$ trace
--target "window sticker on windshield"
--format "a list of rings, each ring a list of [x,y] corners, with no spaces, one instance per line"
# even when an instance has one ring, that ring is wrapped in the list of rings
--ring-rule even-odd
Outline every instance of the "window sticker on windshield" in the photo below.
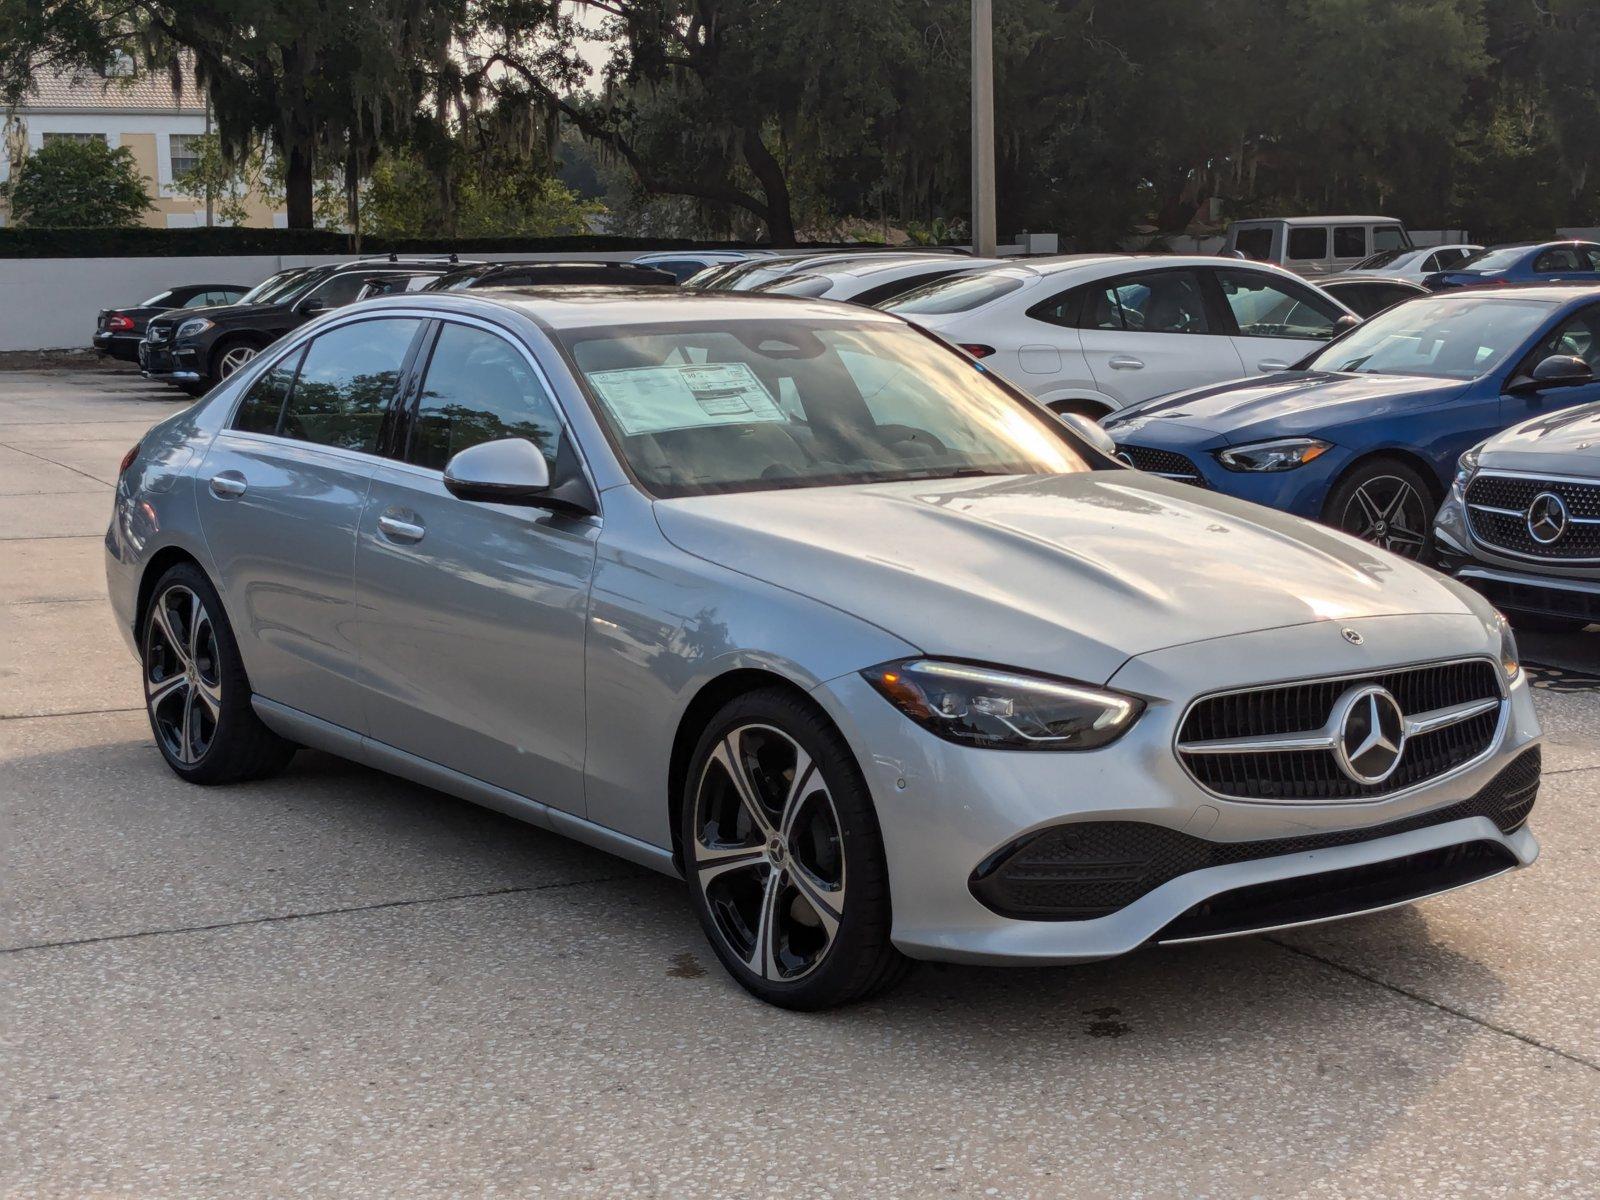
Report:
[[[758,377],[746,363],[688,364],[591,372],[587,378],[627,436],[711,426],[760,422],[784,422],[788,420]]]

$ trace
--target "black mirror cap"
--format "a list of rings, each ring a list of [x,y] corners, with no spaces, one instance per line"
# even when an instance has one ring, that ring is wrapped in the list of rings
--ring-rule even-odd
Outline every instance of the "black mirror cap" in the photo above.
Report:
[[[1514,393],[1536,392],[1547,389],[1571,386],[1581,386],[1594,382],[1594,373],[1585,360],[1572,355],[1550,355],[1538,363],[1531,374],[1518,375],[1509,381],[1505,390]]]
[[[303,315],[313,315],[324,310],[325,304],[319,299],[307,297],[295,306],[297,312]]]

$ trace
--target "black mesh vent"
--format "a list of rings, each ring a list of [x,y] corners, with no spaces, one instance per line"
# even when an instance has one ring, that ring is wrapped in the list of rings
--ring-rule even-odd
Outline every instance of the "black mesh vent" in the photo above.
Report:
[[[1407,716],[1478,700],[1501,697],[1495,663],[1476,659],[1351,678],[1312,681],[1203,698],[1192,707],[1178,735],[1181,743],[1318,731],[1326,724],[1338,699],[1353,687],[1371,683],[1387,688]],[[1310,750],[1231,754],[1183,754],[1179,757],[1196,781],[1220,795],[1251,800],[1366,800],[1410,787],[1466,763],[1488,748],[1500,718],[1496,709],[1467,720],[1408,740],[1398,769],[1380,785],[1363,785],[1346,776],[1329,750]]]
[[[1118,455],[1136,469],[1162,475],[1205,488],[1206,482],[1192,460],[1181,454],[1165,450],[1129,445],[1118,445]]]
[[[1108,915],[1176,877],[1205,868],[1360,843],[1475,816],[1488,816],[1502,832],[1510,832],[1527,821],[1537,795],[1541,763],[1541,751],[1536,746],[1520,755],[1474,796],[1447,807],[1384,824],[1333,832],[1247,842],[1213,842],[1144,821],[1086,822],[1054,826],[1031,835],[996,852],[975,871],[969,885],[978,900],[1001,915],[1023,919],[1084,920]]]
[[[1600,585],[1594,585],[1595,591],[1582,592],[1560,587],[1544,587],[1530,583],[1517,583],[1467,574],[1461,579],[1486,596],[1496,607],[1513,612],[1525,612],[1591,622],[1600,622]]]
[[[1552,560],[1600,559],[1600,524],[1582,524],[1580,520],[1600,520],[1600,484],[1478,475],[1469,485],[1466,496],[1468,517],[1474,537],[1482,543],[1528,557]],[[1546,491],[1562,498],[1571,519],[1563,535],[1547,545],[1536,541],[1529,532],[1525,514],[1535,498]],[[1511,510],[1505,513],[1487,511],[1482,507]]]

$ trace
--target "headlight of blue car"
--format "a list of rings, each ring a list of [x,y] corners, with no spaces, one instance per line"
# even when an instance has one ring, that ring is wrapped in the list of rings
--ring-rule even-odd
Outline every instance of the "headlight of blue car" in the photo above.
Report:
[[[1234,471],[1276,472],[1294,469],[1313,461],[1331,448],[1331,444],[1314,438],[1296,437],[1271,440],[1219,451],[1216,456],[1223,466]]]

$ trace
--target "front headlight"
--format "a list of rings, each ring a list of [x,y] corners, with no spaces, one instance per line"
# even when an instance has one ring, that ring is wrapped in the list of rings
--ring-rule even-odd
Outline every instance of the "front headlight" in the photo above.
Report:
[[[1116,740],[1133,724],[1145,707],[1143,701],[1122,694],[1067,681],[956,662],[916,659],[880,665],[862,672],[863,677],[894,706],[919,725],[946,740],[970,746],[1017,750],[1093,750]]]
[[[188,337],[196,336],[213,327],[214,322],[204,318],[193,318],[180,324],[176,330],[175,339],[182,339]]]
[[[1505,680],[1508,684],[1514,682],[1521,673],[1519,652],[1514,632],[1507,618],[1497,611],[1496,620],[1500,635],[1500,663]]]
[[[1293,469],[1311,462],[1331,448],[1331,444],[1314,438],[1297,437],[1271,440],[1219,451],[1217,457],[1224,467],[1236,471],[1274,472]]]
[[[1480,456],[1486,442],[1481,442],[1465,451],[1459,456],[1456,473],[1454,479],[1454,488],[1463,495],[1466,487],[1477,471]]]

